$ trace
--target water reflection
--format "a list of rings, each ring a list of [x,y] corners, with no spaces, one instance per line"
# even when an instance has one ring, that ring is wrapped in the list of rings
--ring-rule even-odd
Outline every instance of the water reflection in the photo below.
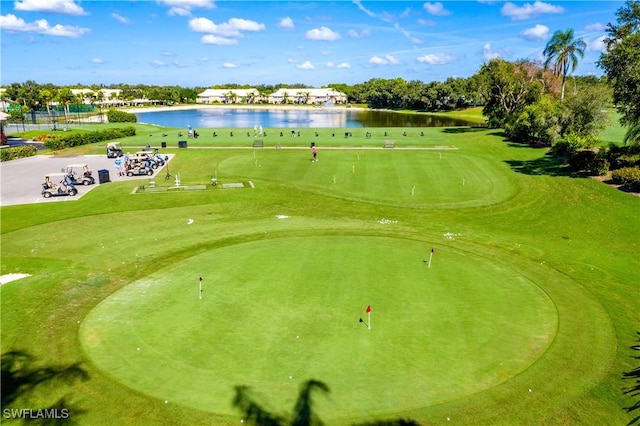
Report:
[[[349,128],[368,127],[443,127],[466,126],[476,124],[468,121],[426,114],[408,114],[385,111],[376,111],[353,109],[343,109],[327,107],[298,110],[292,109],[208,108],[136,113],[139,122],[149,123],[167,127],[186,128],[190,126],[197,128],[252,128],[259,126],[266,128],[320,128],[343,127]]]

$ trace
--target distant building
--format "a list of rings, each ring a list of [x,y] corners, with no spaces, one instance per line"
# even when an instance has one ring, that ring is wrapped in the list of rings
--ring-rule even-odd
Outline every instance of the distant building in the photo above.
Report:
[[[99,103],[104,106],[124,106],[126,102],[119,98],[122,91],[119,89],[100,89],[99,92],[102,92],[102,99]],[[98,103],[95,97],[95,93],[92,89],[88,88],[82,89],[71,89],[71,91],[75,96],[82,95],[82,102],[85,104],[91,104]]]
[[[282,88],[268,96],[268,102],[274,104],[322,104],[329,103],[336,104],[347,103],[347,95],[332,88]]]
[[[260,95],[258,90],[254,88],[250,88],[248,89],[207,89],[198,95],[196,101],[198,103],[203,103],[207,104],[216,103],[230,104],[247,103],[255,103],[260,101]]]

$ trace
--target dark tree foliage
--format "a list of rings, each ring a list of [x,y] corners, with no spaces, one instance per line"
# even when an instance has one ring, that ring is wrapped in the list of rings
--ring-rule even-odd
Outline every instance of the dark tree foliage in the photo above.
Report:
[[[621,115],[621,124],[630,126],[640,121],[640,2],[636,0],[628,1],[616,12],[617,20],[615,24],[609,23],[606,30],[607,34],[605,40],[606,50],[599,59],[598,64],[604,71],[613,89],[614,104]]]

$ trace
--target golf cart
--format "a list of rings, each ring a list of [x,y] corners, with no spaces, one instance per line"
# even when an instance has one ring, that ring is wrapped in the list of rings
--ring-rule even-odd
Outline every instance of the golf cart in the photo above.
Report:
[[[164,166],[164,160],[159,156],[151,152],[147,151],[138,151],[129,158],[139,163],[146,163],[146,167],[151,167],[152,169],[156,169],[159,167]]]
[[[87,164],[71,164],[66,167],[66,173],[71,177],[73,185],[90,185],[95,184],[95,179],[92,174]]]
[[[72,182],[70,177],[65,173],[50,173],[45,176],[45,180],[42,185],[43,189],[41,193],[45,198],[49,198],[53,196],[75,196],[78,192]]]
[[[108,143],[107,146],[107,158],[117,158],[122,156],[123,154],[122,148],[120,143]]]
[[[153,169],[148,165],[146,161],[137,161],[131,158],[127,164],[126,171],[126,175],[130,177],[135,176],[147,175],[150,176],[154,173]]]

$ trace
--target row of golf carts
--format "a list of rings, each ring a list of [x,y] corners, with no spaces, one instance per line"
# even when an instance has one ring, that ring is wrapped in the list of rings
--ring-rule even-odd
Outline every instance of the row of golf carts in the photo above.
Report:
[[[54,173],[50,173],[45,176],[42,186],[43,188],[41,193],[45,198],[49,198],[53,196],[74,196],[78,193],[76,185],[83,185],[85,186],[95,184],[95,179],[92,175],[92,173],[87,164],[72,164],[67,166],[64,172]]]
[[[153,148],[148,146],[142,150],[132,154],[124,154],[120,143],[109,143],[107,146],[107,158],[115,158],[117,167],[121,168],[121,174],[128,176],[153,175],[155,169],[164,166],[168,159],[160,155],[157,148]],[[118,161],[122,156],[123,160]]]

